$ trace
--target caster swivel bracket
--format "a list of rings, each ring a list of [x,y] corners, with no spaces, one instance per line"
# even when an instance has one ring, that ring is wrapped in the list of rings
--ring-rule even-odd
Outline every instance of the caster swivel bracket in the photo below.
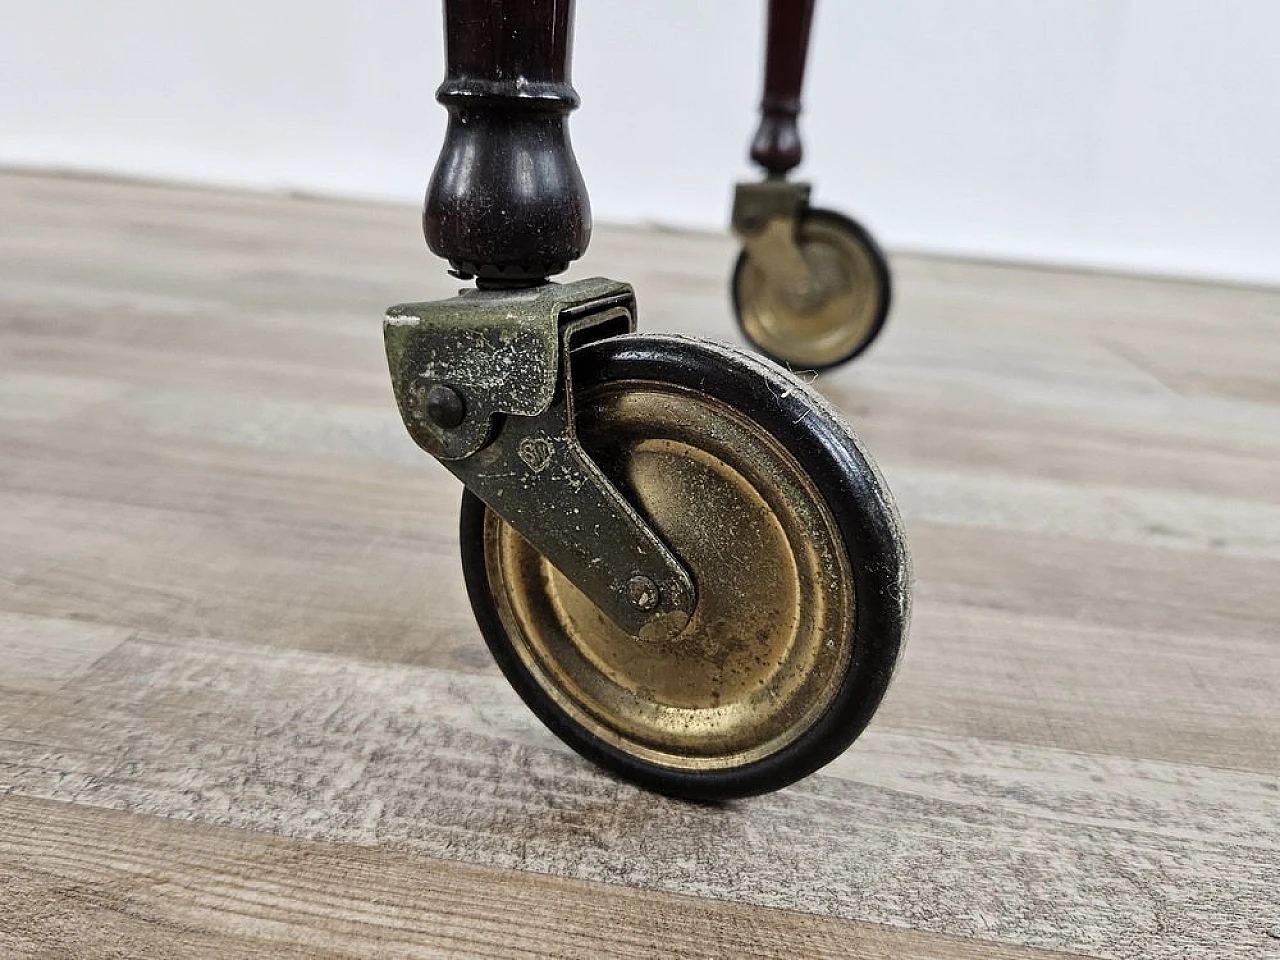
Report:
[[[797,241],[797,224],[809,205],[810,185],[772,177],[761,182],[737,183],[731,221],[733,230],[754,262],[760,265],[770,286],[784,296],[792,307],[802,312],[812,309],[824,301],[829,294],[825,278],[807,262]]]
[[[697,599],[690,573],[598,467],[578,441],[574,420],[570,346],[635,330],[635,296],[629,285],[599,278],[563,284],[549,283],[523,290],[467,290],[448,300],[397,305],[385,315],[384,340],[398,407],[410,435],[534,547],[624,631],[644,639],[665,640],[686,626]]]

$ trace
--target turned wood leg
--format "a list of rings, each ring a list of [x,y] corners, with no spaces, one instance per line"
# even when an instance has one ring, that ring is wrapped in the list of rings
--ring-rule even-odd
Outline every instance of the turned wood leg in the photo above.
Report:
[[[436,96],[450,113],[445,140],[426,195],[423,222],[427,245],[463,278],[477,277],[481,286],[531,286],[561,272],[585,252],[592,231],[588,194],[569,140],[567,115],[579,102],[570,80],[573,0],[448,0],[444,3],[447,75]]]
[[[797,120],[801,107],[801,93],[806,63],[808,42],[815,0],[769,0],[765,80],[760,123],[751,146],[750,157],[772,176],[783,176],[801,163],[802,149]]]

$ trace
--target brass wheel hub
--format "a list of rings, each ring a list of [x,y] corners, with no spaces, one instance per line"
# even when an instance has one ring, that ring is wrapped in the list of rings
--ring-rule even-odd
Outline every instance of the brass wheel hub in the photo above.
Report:
[[[760,265],[749,259],[738,277],[737,299],[744,329],[751,341],[771,356],[783,358],[796,365],[828,366],[844,359],[874,334],[884,295],[874,255],[857,237],[820,218],[801,220],[797,245],[812,275],[805,289],[788,289],[771,283]]]
[[[493,511],[485,512],[484,551],[488,580],[502,625],[523,665],[564,712],[600,740],[648,762],[678,770],[710,770],[742,766],[786,748],[815,723],[832,702],[850,665],[855,603],[849,559],[832,515],[812,481],[778,441],[730,406],[700,393],[663,382],[611,382],[577,397],[579,438],[598,464],[695,576],[699,601],[690,622],[676,637],[658,641],[642,639],[620,630]]]

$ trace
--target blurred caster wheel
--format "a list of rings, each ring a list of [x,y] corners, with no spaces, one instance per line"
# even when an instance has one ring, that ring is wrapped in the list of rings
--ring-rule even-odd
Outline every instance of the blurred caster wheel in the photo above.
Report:
[[[475,617],[498,664],[521,697],[549,728],[577,751],[628,780],[664,793],[687,798],[722,799],[773,791],[807,775],[839,755],[862,732],[886,690],[906,635],[910,562],[895,507],[875,468],[848,429],[820,397],[771,364],[723,347],[684,338],[632,335],[592,343],[573,353],[574,400],[580,442],[610,479],[692,571],[699,603],[687,627],[670,641],[647,641],[623,632],[478,498],[466,492],[461,508],[461,558]]]
[[[797,233],[797,243],[815,278],[809,290],[781,290],[769,284],[765,273],[745,250],[738,259],[731,283],[736,321],[751,344],[777,362],[794,369],[825,369],[847,362],[866,350],[881,332],[891,305],[891,278],[886,258],[870,234],[858,222],[832,211],[808,207],[801,216]]]

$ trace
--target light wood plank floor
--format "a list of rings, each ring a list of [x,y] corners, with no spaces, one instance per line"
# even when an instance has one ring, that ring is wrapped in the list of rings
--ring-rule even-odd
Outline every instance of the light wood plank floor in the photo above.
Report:
[[[912,640],[895,688],[866,736],[822,774],[775,795],[718,807],[674,803],[617,783],[577,758],[537,724],[497,674],[471,620],[456,559],[457,483],[410,443],[392,406],[379,318],[389,303],[448,294],[453,284],[424,250],[413,209],[24,175],[0,175],[0,954],[6,957],[829,956],[920,958],[1280,958],[1280,292],[897,257],[898,302],[886,337],[864,360],[817,383],[853,420],[901,500],[919,578]],[[604,227],[583,270],[635,282],[643,327],[733,339],[724,283],[734,250],[728,238]]]

